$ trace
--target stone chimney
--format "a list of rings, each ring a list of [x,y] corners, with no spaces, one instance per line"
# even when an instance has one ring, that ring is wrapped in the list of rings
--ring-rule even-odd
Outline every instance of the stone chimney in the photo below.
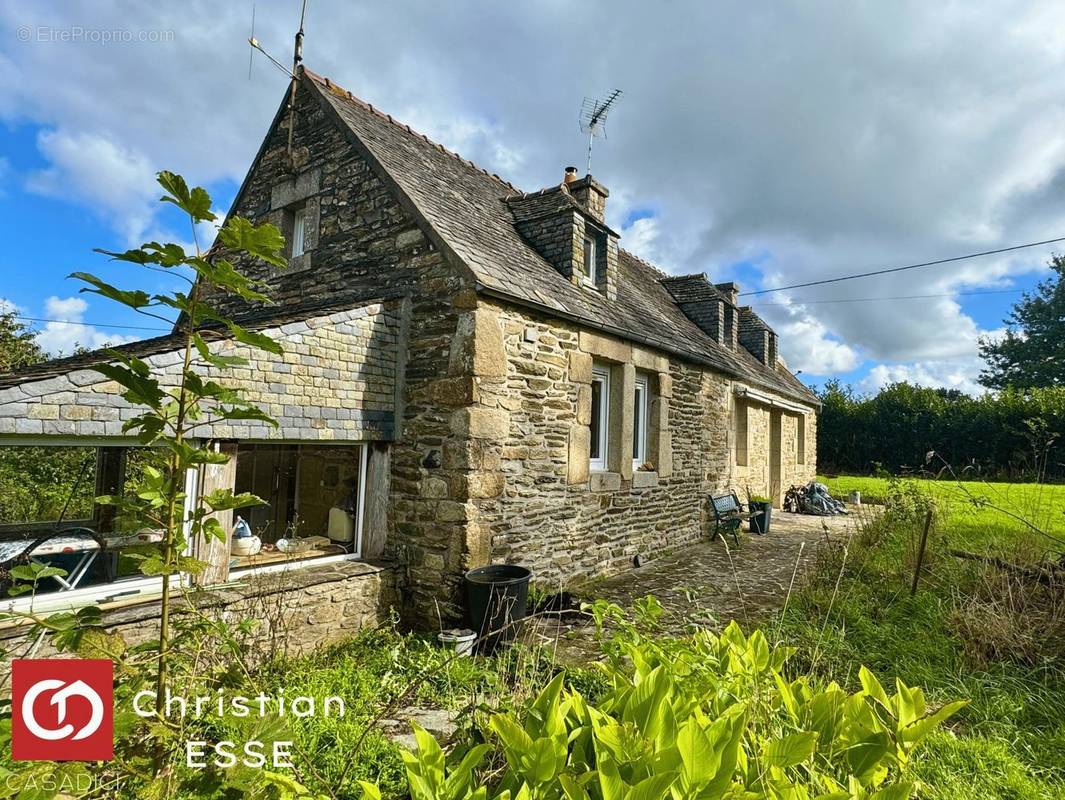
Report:
[[[708,279],[705,274],[696,274],[663,278],[661,282],[685,315],[717,343],[727,347],[735,347],[732,343],[735,331],[734,307],[730,305],[722,294]]]
[[[739,324],[738,339],[740,344],[767,367],[775,370],[778,354],[778,338],[776,333],[748,306],[739,309]]]
[[[569,180],[569,170],[574,168],[567,168],[565,186],[573,197],[593,219],[600,223],[605,223],[605,204],[609,193],[607,189],[589,174],[582,179]]]
[[[724,317],[724,338],[726,346],[733,351],[738,347],[739,311],[738,307],[739,285],[733,282],[715,284],[715,288],[720,292],[725,299]]]
[[[725,282],[723,283],[714,284],[715,288],[725,296],[726,300],[734,306],[738,307],[739,285],[734,282]]]

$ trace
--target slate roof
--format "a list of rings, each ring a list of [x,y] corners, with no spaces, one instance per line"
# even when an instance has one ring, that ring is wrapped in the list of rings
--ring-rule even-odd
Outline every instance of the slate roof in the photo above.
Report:
[[[527,194],[383,113],[328,80],[304,68],[302,84],[314,92],[377,169],[379,177],[398,191],[447,253],[471,271],[481,292],[534,308],[636,342],[662,349],[753,384],[811,405],[820,405],[815,395],[785,368],[769,369],[742,347],[733,352],[710,338],[682,312],[666,284],[673,288],[686,278],[707,281],[703,275],[672,277],[627,251],[619,251],[619,283],[616,301],[570,282],[537,253],[518,232],[516,223],[567,208],[584,211],[569,193],[556,187]],[[238,321],[250,327],[264,327],[306,317],[309,312],[355,305],[358,291],[328,301],[268,308],[245,315]],[[0,376],[0,388],[84,368],[100,361],[105,349],[36,364]],[[176,337],[168,335],[111,348],[140,358],[176,347]]]
[[[668,276],[660,281],[678,304],[693,303],[710,300],[724,300],[728,302],[728,298],[711,283],[705,273],[688,275]]]
[[[398,189],[443,247],[472,272],[480,291],[554,314],[582,324],[671,352],[752,384],[816,406],[818,398],[786,369],[770,369],[741,347],[735,352],[717,343],[684,315],[663,283],[670,276],[622,249],[619,255],[619,287],[616,301],[570,283],[525,241],[516,228],[516,213],[528,218],[573,201],[567,192],[546,191],[530,196],[369,105],[327,79],[303,69],[303,84],[316,91],[351,135],[352,142],[378,166],[378,175]]]

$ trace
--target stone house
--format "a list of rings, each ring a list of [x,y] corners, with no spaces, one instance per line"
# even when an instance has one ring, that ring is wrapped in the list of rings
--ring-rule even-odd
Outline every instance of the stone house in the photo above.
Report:
[[[332,638],[395,604],[416,624],[462,614],[461,575],[473,566],[500,561],[527,564],[541,583],[556,585],[617,571],[708,535],[707,494],[733,489],[774,495],[815,475],[817,400],[779,360],[777,334],[740,300],[736,283],[714,284],[704,275],[670,276],[622,249],[619,234],[605,222],[606,186],[570,168],[558,185],[526,194],[304,68],[291,112],[282,104],[230,212],[279,224],[290,244],[290,268],[268,276],[276,303],[267,307],[227,306],[241,322],[281,340],[284,355],[255,354],[251,366],[226,375],[281,422],[277,430],[255,422],[216,423],[207,434],[231,462],[189,477],[190,497],[221,485],[254,491],[269,504],[241,512],[265,542],[322,534],[330,541],[295,554],[273,549],[247,558],[202,545],[196,554],[211,564],[205,583],[239,580],[231,590],[247,598],[256,577],[284,571],[292,580],[307,645]],[[87,368],[101,356],[90,354],[52,361],[0,377],[0,440],[4,444],[97,447],[97,487],[112,491],[121,486],[125,448],[121,424],[134,413],[111,382]],[[112,558],[110,574],[52,598],[57,603],[126,597],[114,621],[147,619],[158,580],[116,576]],[[174,337],[165,336],[121,347],[143,358],[162,376],[179,369]],[[237,344],[219,337],[211,347],[240,353]],[[100,511],[84,524],[109,531]],[[24,530],[10,525],[0,539]]]

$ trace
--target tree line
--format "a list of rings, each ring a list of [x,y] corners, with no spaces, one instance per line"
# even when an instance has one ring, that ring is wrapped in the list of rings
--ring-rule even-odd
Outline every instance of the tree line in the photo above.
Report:
[[[1065,479],[1065,448],[1058,433],[1065,430],[1065,386],[1023,389],[1008,388],[976,398],[954,390],[926,388],[904,383],[893,384],[873,396],[861,396],[836,381],[830,381],[819,394],[823,405],[818,420],[818,466],[820,472],[868,474],[882,468],[894,473],[943,466],[938,457],[929,463],[929,453],[936,453],[960,474],[963,469],[972,476],[1018,479]]]
[[[1060,442],[1065,429],[1065,257],[1054,255],[1048,264],[1052,274],[1014,305],[1006,320],[1007,330],[1001,338],[981,340],[979,351],[986,364],[978,380],[992,392],[976,398],[954,390],[921,387],[905,383],[892,384],[874,396],[861,396],[837,381],[829,381],[819,394],[823,405],[818,421],[818,466],[822,472],[867,474],[882,468],[894,473],[943,465],[944,460],[956,470],[982,477],[1065,480],[1065,445]]]

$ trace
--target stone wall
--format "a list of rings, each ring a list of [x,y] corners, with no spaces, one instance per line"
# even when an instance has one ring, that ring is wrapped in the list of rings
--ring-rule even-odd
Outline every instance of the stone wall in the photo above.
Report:
[[[248,577],[224,588],[190,595],[190,600],[206,615],[236,623],[246,619],[256,619],[260,624],[244,642],[259,659],[277,655],[294,656],[347,639],[363,628],[385,623],[400,600],[398,585],[399,571],[394,565],[361,562],[342,562],[329,565],[306,567]],[[136,605],[103,607],[102,625],[109,631],[120,634],[129,647],[158,636],[159,601],[148,601]],[[0,645],[7,651],[6,660],[21,657],[28,644],[22,627],[9,624],[0,629]],[[40,658],[56,657],[56,652],[46,639],[35,656]],[[179,598],[177,605],[179,615],[182,602]]]
[[[502,480],[481,483],[479,496],[471,496],[466,512],[481,543],[483,561],[508,561],[531,566],[539,582],[562,583],[631,569],[635,556],[647,559],[706,535],[706,494],[735,487],[732,462],[730,412],[733,381],[700,367],[522,310],[481,302],[482,330],[499,341],[505,356],[504,374],[478,377],[472,412],[491,422],[480,430],[476,445],[478,462],[486,470],[497,469]],[[637,367],[651,376],[653,442],[649,448],[655,471],[633,470],[631,458],[617,458],[610,472],[587,472],[587,437],[590,403],[590,374],[593,356],[613,362],[622,387],[611,417],[624,419],[624,401]],[[614,433],[631,442],[631,420]]]
[[[397,360],[401,355],[402,302],[390,301],[314,317],[261,331],[281,344],[284,353],[276,355],[225,340],[211,343],[212,352],[245,357],[248,365],[226,370],[205,366],[198,372],[238,390],[281,423],[278,429],[257,421],[231,421],[211,425],[209,435],[219,438],[359,441],[392,438],[395,413]],[[0,434],[93,438],[122,436],[123,423],[141,411],[121,397],[122,387],[92,369],[80,369],[57,376],[0,390]],[[164,387],[175,386],[181,375],[183,351],[168,351],[143,358]]]
[[[741,501],[745,501],[747,491],[754,495],[773,496],[778,506],[782,501],[784,492],[792,485],[805,484],[816,476],[816,413],[805,414],[806,442],[804,463],[798,463],[798,414],[787,410],[773,409],[766,405],[733,398],[733,402],[747,402],[748,426],[747,465],[736,465],[735,427],[730,428],[734,488],[738,490]],[[772,486],[770,476],[770,433],[771,419],[774,412],[781,415],[781,476],[779,489]]]
[[[288,155],[288,115],[283,113],[278,125],[268,135],[259,158],[250,171],[231,213],[260,222],[274,222],[289,238],[292,210],[307,208],[306,255],[290,260],[289,269],[279,271],[261,264],[244,264],[245,272],[269,281],[271,299],[285,306],[351,296],[374,298],[415,291],[424,268],[431,269],[440,257],[415,220],[321,107],[321,103],[301,85],[298,91],[292,160]],[[235,297],[222,303],[227,310],[236,313],[247,306]]]
[[[260,222],[271,221],[286,230],[293,209],[308,209],[307,254],[291,260],[289,271],[260,271],[256,274],[269,280],[272,296],[284,305],[353,295],[374,297],[402,294],[409,305],[409,334],[401,344],[405,369],[396,387],[399,398],[389,484],[389,526],[385,540],[385,552],[405,565],[409,581],[403,609],[411,621],[424,623],[437,618],[438,602],[451,617],[460,614],[458,586],[467,563],[466,467],[466,421],[460,410],[472,401],[472,379],[462,355],[472,348],[470,276],[466,269],[451,264],[426,235],[410,208],[378,177],[371,164],[302,85],[298,91],[293,156],[287,155],[288,117],[284,114],[271,134],[238,199],[234,212]]]

